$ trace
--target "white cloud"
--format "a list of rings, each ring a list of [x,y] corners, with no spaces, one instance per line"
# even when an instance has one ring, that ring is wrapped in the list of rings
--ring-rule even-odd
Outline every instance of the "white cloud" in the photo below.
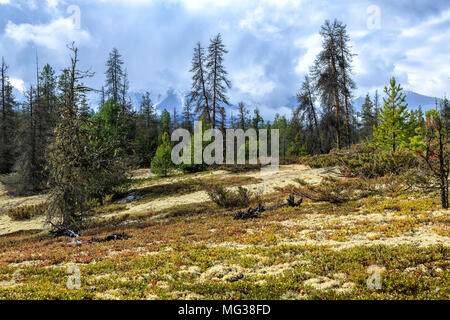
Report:
[[[6,24],[5,35],[20,44],[23,45],[30,43],[48,48],[48,49],[57,50],[67,47],[65,46],[74,40],[77,44],[91,40],[90,34],[84,30],[78,30],[71,19],[60,18],[53,21],[48,24],[38,25],[26,24],[28,23],[17,25],[10,21]]]
[[[47,4],[47,7],[53,9],[57,7],[59,3],[59,0],[46,0]]]
[[[271,93],[276,86],[274,82],[269,80],[265,80],[265,74],[262,66],[251,66],[246,69],[233,75],[233,82],[236,87],[242,92],[250,95],[254,97],[263,97],[263,96]]]
[[[21,92],[24,92],[26,88],[25,89],[25,84],[24,80],[17,78],[10,78],[9,80],[12,86]]]
[[[10,0],[0,0],[0,5],[3,5],[10,4]]]
[[[308,73],[310,68],[313,64],[317,55],[320,53],[322,46],[322,39],[320,35],[316,33],[308,37],[298,39],[293,43],[298,47],[306,50],[306,52],[299,60],[297,66],[295,70],[298,73]]]
[[[440,97],[448,93],[450,86],[450,68],[448,56],[450,49],[450,34],[447,32],[441,32],[436,30],[447,30],[446,26],[450,21],[450,10],[442,12],[439,16],[432,17],[413,27],[402,29],[400,35],[397,39],[399,46],[404,48],[404,58],[395,62],[395,67],[394,72],[397,74],[403,74],[407,76],[408,82],[410,89],[427,95]]]

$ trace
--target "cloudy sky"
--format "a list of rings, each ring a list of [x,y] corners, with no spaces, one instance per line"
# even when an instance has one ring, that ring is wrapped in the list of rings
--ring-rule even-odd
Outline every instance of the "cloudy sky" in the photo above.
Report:
[[[450,1],[446,0],[361,0],[355,1],[259,0],[26,0],[0,0],[0,56],[4,56],[10,67],[10,76],[14,85],[20,89],[34,80],[34,57],[37,49],[41,64],[49,62],[58,71],[68,64],[67,43],[75,40],[80,49],[82,66],[98,73],[89,85],[99,88],[104,80],[104,64],[110,50],[117,46],[125,61],[133,91],[150,90],[155,97],[171,88],[186,90],[190,87],[190,62],[193,48],[199,40],[206,47],[209,39],[220,32],[229,51],[225,63],[233,84],[230,94],[233,103],[242,100],[255,102],[275,109],[285,104],[288,98],[294,95],[320,48],[321,40],[318,31],[325,20],[337,18],[347,24],[356,56],[354,63],[354,77],[358,86],[356,97],[384,86],[392,75],[396,76],[405,88],[428,96],[442,96],[450,91]]]

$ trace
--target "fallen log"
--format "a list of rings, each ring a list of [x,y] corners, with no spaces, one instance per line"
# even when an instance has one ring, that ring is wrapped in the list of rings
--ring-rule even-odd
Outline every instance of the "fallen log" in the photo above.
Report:
[[[271,207],[265,207],[260,204],[259,204],[257,208],[250,208],[245,212],[239,212],[234,215],[234,220],[244,220],[257,218],[259,217],[261,213],[268,211],[272,211],[280,209],[286,207],[299,207],[302,203],[304,198],[300,198],[296,203],[294,195],[290,195],[288,199],[287,198],[287,203],[283,205]]]
[[[122,234],[112,234],[107,236],[103,238],[93,238],[86,243],[90,243],[88,244],[96,243],[107,242],[121,240],[127,240],[131,238],[132,237],[124,233],[120,233]]]

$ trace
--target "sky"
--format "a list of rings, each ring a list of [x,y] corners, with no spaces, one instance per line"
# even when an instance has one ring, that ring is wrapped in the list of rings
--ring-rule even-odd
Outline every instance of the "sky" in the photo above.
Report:
[[[14,86],[21,90],[33,83],[36,51],[41,65],[49,63],[58,71],[69,64],[68,43],[75,41],[80,50],[81,68],[96,72],[96,76],[87,83],[94,88],[100,88],[104,81],[105,62],[112,48],[116,47],[122,55],[129,75],[131,91],[150,91],[154,98],[172,88],[182,91],[189,90],[191,83],[190,65],[194,46],[199,40],[206,48],[210,39],[220,32],[229,52],[225,58],[225,65],[233,85],[228,95],[234,104],[241,100],[262,105],[265,113],[278,112],[297,91],[321,47],[320,28],[326,19],[338,19],[347,24],[354,54],[353,76],[358,88],[353,94],[357,97],[384,87],[392,76],[396,77],[404,88],[424,95],[442,97],[450,92],[450,1],[446,0],[374,0],[368,1],[276,0],[81,0],[0,0],[0,53],[10,67],[9,75]]]

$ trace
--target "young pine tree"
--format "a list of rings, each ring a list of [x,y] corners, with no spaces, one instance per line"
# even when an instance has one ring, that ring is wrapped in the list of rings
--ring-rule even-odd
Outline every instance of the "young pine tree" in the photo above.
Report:
[[[159,146],[153,159],[151,163],[151,172],[161,177],[167,177],[174,169],[174,165],[171,158],[172,149],[172,145],[169,140],[169,136],[166,132],[162,136],[162,142]]]
[[[384,91],[387,97],[383,98],[384,104],[380,111],[378,127],[374,127],[374,135],[373,142],[378,148],[390,150],[394,153],[402,146],[409,142],[406,123],[408,118],[407,105],[405,102],[407,96],[401,91],[403,90],[400,84],[397,84],[396,78],[391,78],[389,87],[385,87]]]

